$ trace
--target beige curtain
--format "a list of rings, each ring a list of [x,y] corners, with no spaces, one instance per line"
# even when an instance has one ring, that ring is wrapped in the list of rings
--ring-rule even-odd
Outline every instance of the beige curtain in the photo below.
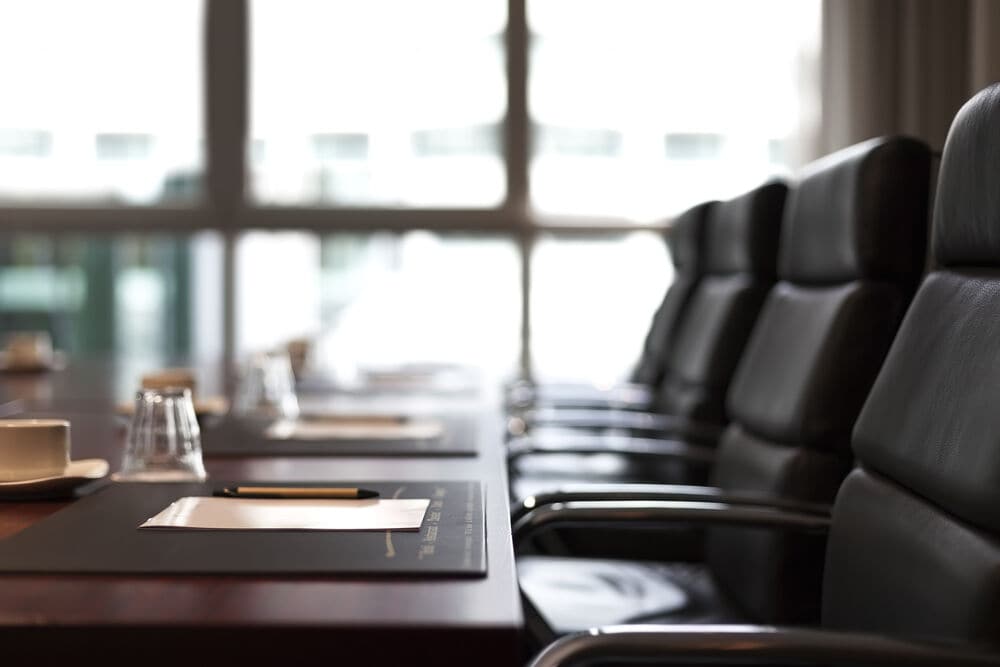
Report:
[[[822,22],[821,91],[822,106],[814,150],[818,156],[871,137],[889,134],[907,134],[925,139],[937,151],[942,147],[951,121],[957,110],[975,92],[1000,78],[1000,0],[824,0]]]

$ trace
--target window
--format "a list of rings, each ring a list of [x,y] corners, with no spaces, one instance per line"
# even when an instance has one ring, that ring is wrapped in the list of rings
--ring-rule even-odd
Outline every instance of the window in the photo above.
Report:
[[[808,110],[801,98],[816,67],[819,26],[819,3],[796,0],[598,0],[584,3],[573,0],[529,0],[527,7],[531,40],[528,100],[535,135],[530,170],[533,203],[541,213],[603,216],[636,221],[658,220],[704,200],[731,197],[789,169],[793,155],[774,148],[795,137]]]
[[[251,5],[251,91],[252,199],[263,204],[328,206],[429,207],[497,207],[505,195],[505,175],[501,147],[502,123],[507,104],[503,33],[506,22],[506,0],[366,0],[252,0]]]
[[[178,357],[217,359],[220,353],[222,276],[218,271],[222,247],[218,235],[204,232],[192,235],[119,235],[107,236],[14,234],[0,238],[0,335],[19,330],[48,330],[57,348],[82,357],[98,356],[112,351],[155,367]]]
[[[48,204],[151,205],[165,200],[191,202],[198,198],[202,166],[202,0],[148,0],[138,3],[127,0],[31,0],[0,0],[0,66],[2,70],[0,116],[0,203],[35,206]]]
[[[503,238],[438,234],[424,231],[413,231],[402,234],[381,233],[321,235],[301,232],[252,232],[243,236],[238,247],[239,348],[248,351],[281,345],[290,338],[319,335],[321,354],[332,372],[348,375],[361,366],[381,366],[407,362],[461,362],[475,365],[495,376],[510,374],[518,360],[521,307],[518,288],[520,269],[515,243]]]
[[[642,231],[599,238],[577,238],[548,234],[540,239],[532,256],[531,313],[531,352],[534,370],[540,378],[571,378],[606,383],[622,380],[639,356],[646,331],[673,275],[667,251],[660,234]]]
[[[67,325],[61,339],[73,350],[208,354],[223,347],[227,358],[305,334],[322,333],[335,361],[468,360],[505,372],[520,358],[532,357],[541,375],[580,375],[587,359],[591,379],[619,378],[633,359],[672,273],[657,225],[694,203],[732,196],[795,167],[802,158],[801,130],[813,122],[820,0],[262,0],[87,0],[0,0],[0,227],[18,250],[0,263],[0,328]],[[206,226],[222,233],[197,244],[186,233]],[[177,301],[205,279],[209,296]],[[111,236],[89,237],[84,232],[111,227]],[[51,247],[39,230],[56,232]],[[606,319],[620,324],[603,334]]]

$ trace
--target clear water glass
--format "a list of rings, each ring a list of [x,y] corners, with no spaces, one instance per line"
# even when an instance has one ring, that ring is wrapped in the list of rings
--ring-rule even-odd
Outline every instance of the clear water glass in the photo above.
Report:
[[[235,413],[246,416],[257,416],[296,419],[299,414],[299,406],[295,388],[295,381],[288,353],[282,352],[259,353],[252,357],[244,369],[234,405]]]
[[[206,472],[203,464],[199,426],[195,414],[190,389],[182,387],[168,387],[160,389],[145,389],[137,393],[134,414],[129,426],[121,469],[115,479],[131,481],[183,481],[202,480],[206,478]]]

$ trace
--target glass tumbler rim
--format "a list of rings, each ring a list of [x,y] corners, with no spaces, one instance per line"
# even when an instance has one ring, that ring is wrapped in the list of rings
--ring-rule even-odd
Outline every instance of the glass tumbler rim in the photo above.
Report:
[[[182,386],[167,386],[158,388],[144,388],[137,391],[135,397],[137,399],[144,399],[150,397],[178,398],[191,397],[191,388]]]

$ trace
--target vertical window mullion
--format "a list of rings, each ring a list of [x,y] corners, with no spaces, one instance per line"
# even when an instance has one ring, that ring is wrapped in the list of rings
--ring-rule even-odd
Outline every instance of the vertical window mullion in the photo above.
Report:
[[[529,208],[529,181],[528,174],[530,134],[527,100],[527,76],[529,39],[526,14],[526,0],[508,0],[508,14],[506,59],[507,65],[507,111],[505,133],[505,149],[507,185],[507,206],[515,218],[522,222],[526,221]]]
[[[244,207],[246,166],[245,145],[248,123],[248,59],[249,21],[247,0],[210,0],[206,5],[205,38],[205,143],[206,157],[205,200],[224,235],[223,351],[225,360],[232,361],[235,357],[236,322],[235,301],[235,245],[241,211]]]
[[[530,377],[531,369],[530,344],[530,315],[531,253],[534,237],[533,221],[530,215],[530,190],[529,171],[530,149],[530,126],[528,114],[527,91],[528,64],[530,40],[527,23],[526,0],[508,0],[508,22],[506,34],[507,94],[507,108],[505,128],[505,158],[507,182],[506,208],[512,222],[519,230],[517,239],[521,263],[521,327],[520,336],[521,346],[520,371],[523,376]]]
[[[246,0],[210,0],[206,5],[206,26],[205,129],[207,167],[206,174],[206,198],[216,215],[220,216],[220,226],[231,226],[234,222],[235,213],[242,207],[244,195],[245,153],[244,149],[248,116],[247,63],[249,20]]]

